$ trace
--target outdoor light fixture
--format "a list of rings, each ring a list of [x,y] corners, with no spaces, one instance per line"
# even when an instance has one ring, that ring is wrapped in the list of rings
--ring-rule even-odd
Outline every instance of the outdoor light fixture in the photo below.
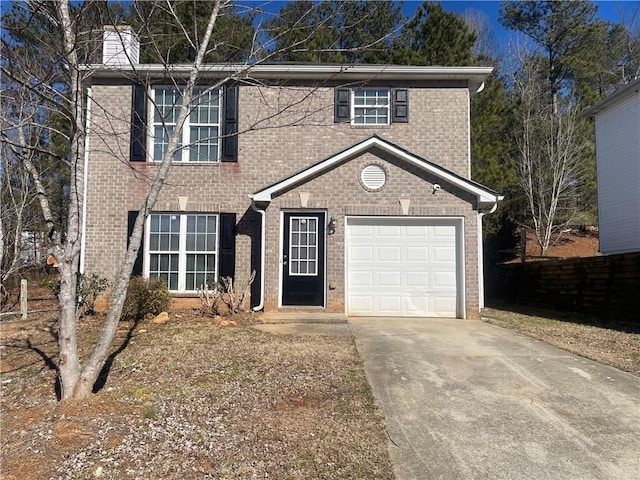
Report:
[[[434,194],[440,190],[441,190],[441,186],[440,185],[436,183],[437,184],[433,184],[433,194]]]
[[[334,215],[333,214],[330,218],[330,220],[327,226],[328,234],[328,235],[332,235],[335,233],[336,229],[336,225],[337,217]]]

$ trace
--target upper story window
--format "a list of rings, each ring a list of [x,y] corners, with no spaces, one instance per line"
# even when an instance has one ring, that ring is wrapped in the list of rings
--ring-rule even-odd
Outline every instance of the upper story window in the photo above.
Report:
[[[390,122],[390,89],[386,88],[360,88],[352,91],[353,96],[352,109],[353,107],[352,118],[352,124],[357,125],[388,125]]]
[[[195,87],[193,93],[194,105],[186,120],[181,133],[179,144],[179,148],[174,156],[174,161],[189,162],[218,162],[220,158],[221,110],[221,95],[218,89],[207,90],[203,87]],[[180,91],[173,87],[158,86],[153,88],[153,96],[155,104],[153,115],[153,147],[152,160],[161,161],[168,147],[169,136],[174,132],[178,115],[182,102]]]
[[[408,123],[408,89],[404,88],[370,87],[362,87],[353,89],[345,88],[336,88],[334,95],[334,122],[339,123],[350,123],[355,126],[385,126],[394,123]]]

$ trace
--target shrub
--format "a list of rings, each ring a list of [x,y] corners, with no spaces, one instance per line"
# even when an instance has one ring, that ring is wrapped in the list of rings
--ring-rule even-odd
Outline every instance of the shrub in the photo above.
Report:
[[[165,282],[159,279],[146,279],[142,277],[133,277],[130,281],[121,316],[121,320],[141,320],[155,316],[162,312],[170,309],[172,298],[167,286]]]
[[[108,288],[109,284],[108,279],[94,273],[90,275],[80,274],[77,277],[77,288],[76,292],[77,298],[77,307],[81,315],[92,314],[94,313],[95,302],[98,296]],[[60,290],[60,280],[59,275],[50,275],[40,280],[43,287],[49,288],[54,296],[58,297]]]
[[[93,273],[92,275],[86,275],[82,274],[78,276],[77,300],[80,308],[83,314],[90,314],[94,313],[95,301],[100,294],[108,288],[110,282],[105,278]]]

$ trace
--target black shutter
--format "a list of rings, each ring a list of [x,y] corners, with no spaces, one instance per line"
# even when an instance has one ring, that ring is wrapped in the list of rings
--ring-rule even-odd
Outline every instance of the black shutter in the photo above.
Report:
[[[143,231],[142,240],[133,268],[131,276],[141,276],[143,273],[143,260],[144,238],[144,229]],[[129,246],[131,234],[132,234],[135,222],[139,213],[138,211],[128,211],[128,224],[127,243],[127,247]]]
[[[334,123],[350,122],[351,112],[350,104],[351,94],[350,89],[346,88],[336,88],[334,92]]]
[[[238,158],[238,86],[226,86],[224,89],[223,99],[224,107],[223,105],[222,146],[222,162],[237,162]]]
[[[235,247],[236,225],[236,213],[220,213],[219,217],[220,223],[219,234],[220,232],[219,249],[218,278],[235,276]]]
[[[130,143],[130,161],[135,162],[142,162],[146,161],[146,144],[147,130],[146,126],[147,118],[147,98],[145,86],[138,84],[133,85],[132,100],[131,134]]]
[[[408,89],[393,89],[392,92],[393,96],[392,101],[392,122],[397,123],[408,123]]]

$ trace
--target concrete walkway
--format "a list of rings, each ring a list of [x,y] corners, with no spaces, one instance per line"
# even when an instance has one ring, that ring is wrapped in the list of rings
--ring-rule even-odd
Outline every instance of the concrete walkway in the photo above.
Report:
[[[599,364],[538,341],[480,321],[421,319],[348,319],[376,399],[387,419],[391,456],[398,480],[529,479],[640,480],[640,378]]]

